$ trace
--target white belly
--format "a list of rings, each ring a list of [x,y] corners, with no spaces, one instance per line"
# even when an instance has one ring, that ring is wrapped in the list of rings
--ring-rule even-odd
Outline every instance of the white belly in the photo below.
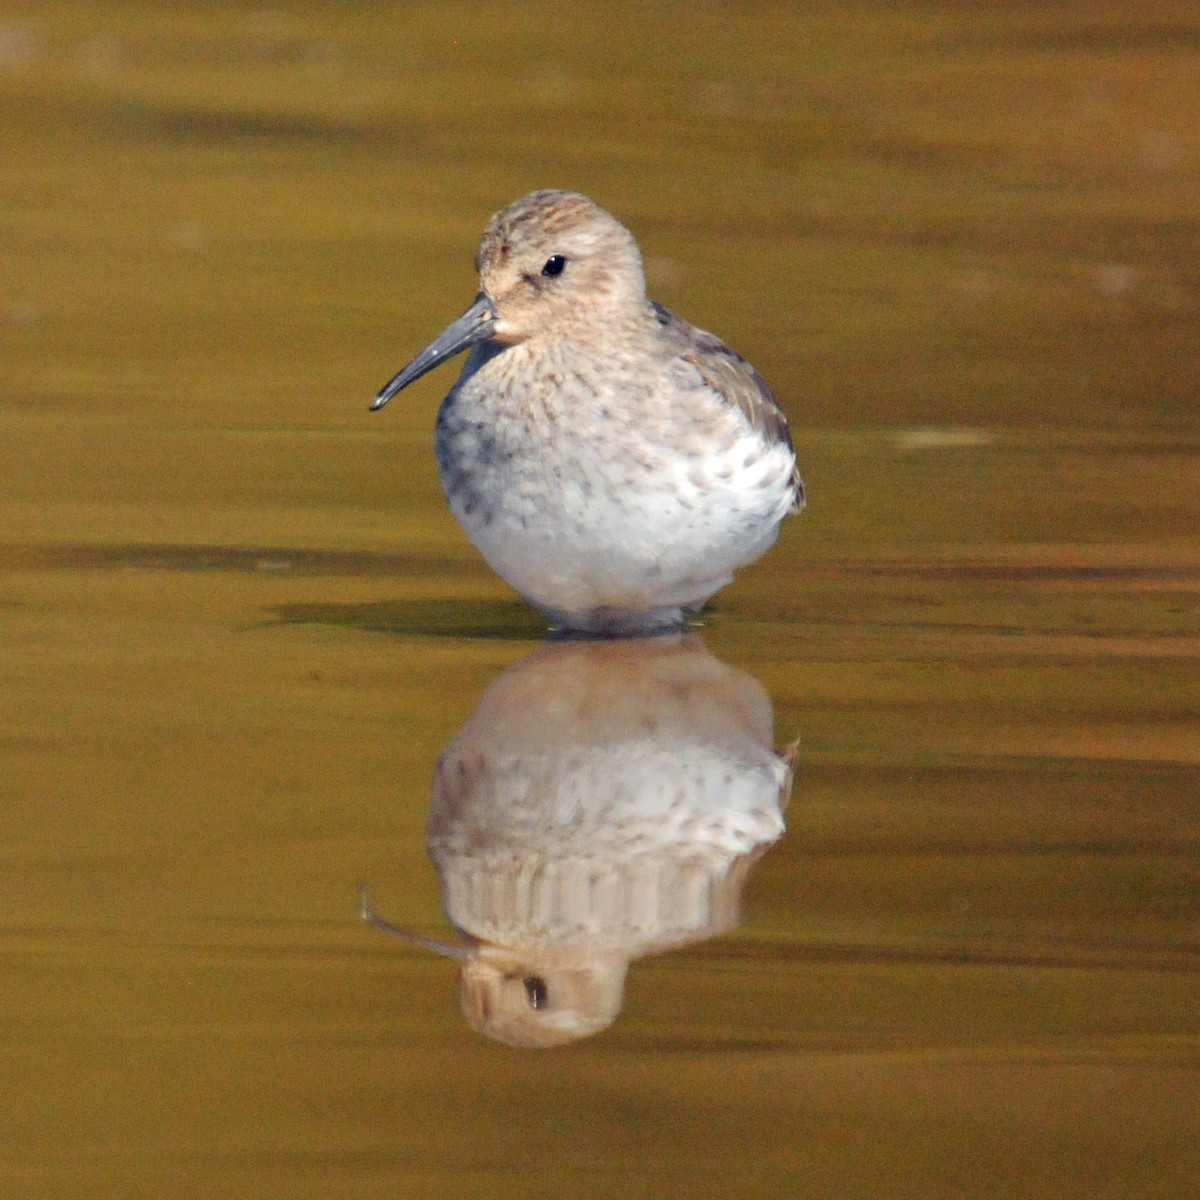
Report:
[[[441,480],[452,512],[493,569],[517,591],[560,625],[583,630],[633,630],[679,623],[685,610],[698,608],[742,566],[760,556],[775,541],[778,525],[791,506],[792,455],[786,447],[767,444],[751,429],[710,446],[683,443],[667,448],[624,426],[590,435],[536,426],[510,429],[444,412],[438,428],[437,448]]]

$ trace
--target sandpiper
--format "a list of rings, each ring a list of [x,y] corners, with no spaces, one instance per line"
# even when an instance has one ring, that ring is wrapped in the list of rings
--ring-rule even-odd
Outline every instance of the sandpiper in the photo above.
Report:
[[[382,388],[371,405],[373,412],[428,371],[469,346],[472,352],[437,415],[436,452],[440,478],[451,511],[492,568],[561,630],[619,635],[677,627],[732,578],[733,571],[758,558],[774,542],[782,517],[803,507],[805,497],[785,417],[758,371],[724,343],[647,299],[639,249],[628,230],[583,194],[540,189],[495,214],[483,234],[476,260],[482,288],[471,306]]]

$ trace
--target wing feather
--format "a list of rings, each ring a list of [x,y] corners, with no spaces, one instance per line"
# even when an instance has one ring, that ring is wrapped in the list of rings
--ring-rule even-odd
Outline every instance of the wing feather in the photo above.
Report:
[[[738,409],[752,429],[762,434],[769,444],[785,446],[795,456],[786,417],[764,379],[747,360],[711,333],[701,330],[673,314],[663,306],[652,302],[652,307],[663,334],[676,346],[678,356],[696,371],[706,386],[728,404]],[[799,511],[805,505],[805,490],[798,466],[794,465],[792,478],[793,492],[792,511]]]

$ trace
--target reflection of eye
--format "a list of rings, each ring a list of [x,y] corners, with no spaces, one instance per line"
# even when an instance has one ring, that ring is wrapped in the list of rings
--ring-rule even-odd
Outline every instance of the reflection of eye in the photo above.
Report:
[[[530,976],[525,978],[523,982],[529,1005],[535,1011],[544,1007],[548,998],[547,988],[544,980],[537,976]]]
[[[561,274],[565,267],[567,259],[561,255],[552,255],[545,263],[542,269],[541,274],[548,277],[555,277]]]

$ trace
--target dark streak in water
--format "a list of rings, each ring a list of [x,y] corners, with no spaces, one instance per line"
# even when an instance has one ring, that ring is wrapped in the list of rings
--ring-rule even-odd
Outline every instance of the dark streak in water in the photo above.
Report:
[[[1200,580],[1200,565],[1093,565],[914,563],[859,563],[846,565],[837,570],[882,578],[919,578],[942,581],[1021,582],[1128,581],[1135,582],[1188,582]]]
[[[1085,22],[1074,28],[1053,28],[1037,23],[1015,31],[955,38],[954,43],[960,47],[991,47],[998,50],[1035,50],[1040,53],[1071,52],[1127,55],[1136,51],[1159,52],[1192,52],[1200,48],[1200,30],[1191,22],[1167,23],[1145,23],[1127,19],[1113,22]]]
[[[269,546],[231,546],[152,543],[148,544],[0,546],[0,570],[129,569],[210,572],[285,573],[295,576],[413,577],[461,571],[462,560],[449,556],[415,553],[393,554]]]
[[[279,624],[320,624],[394,635],[540,640],[547,635],[547,623],[533,610],[519,601],[497,601],[458,599],[445,601],[434,599],[355,604],[295,604],[278,606],[269,610],[277,615]]]
[[[1065,969],[1150,970],[1177,973],[1200,973],[1200,947],[1181,944],[1123,944],[1093,945],[1069,944],[1058,950],[1014,947],[1010,950],[968,947],[931,948],[818,944],[803,945],[781,941],[746,940],[722,946],[721,957],[751,959],[758,965],[767,961],[807,963],[901,963],[917,965],[976,966]]]

